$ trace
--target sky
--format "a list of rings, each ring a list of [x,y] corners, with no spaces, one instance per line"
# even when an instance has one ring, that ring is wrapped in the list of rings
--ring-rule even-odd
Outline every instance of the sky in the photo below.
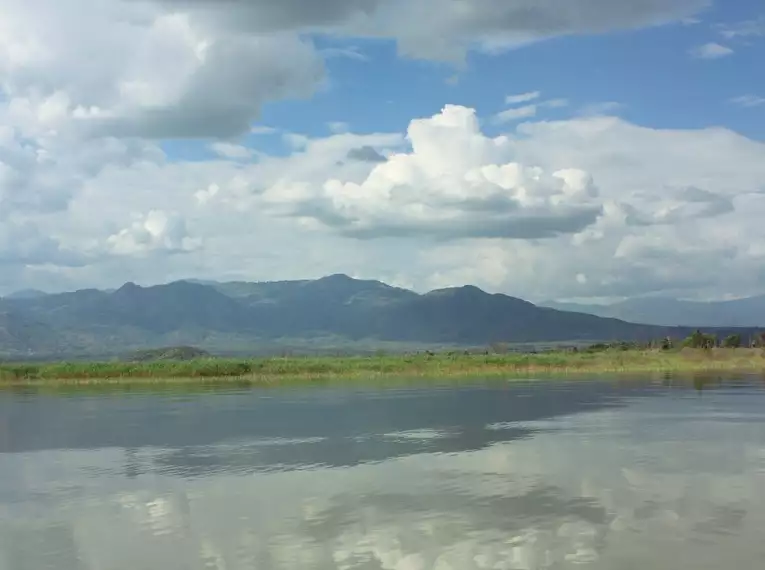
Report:
[[[114,287],[128,281],[147,285],[187,278],[258,281],[309,278],[341,273],[423,291],[467,284],[532,300],[601,300],[656,295],[693,299],[724,299],[765,293],[765,4],[751,0],[227,0],[0,0],[0,295],[29,287],[50,291]]]

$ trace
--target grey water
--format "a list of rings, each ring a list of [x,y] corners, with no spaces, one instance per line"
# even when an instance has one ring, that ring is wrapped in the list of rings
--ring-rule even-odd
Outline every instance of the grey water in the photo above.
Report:
[[[350,386],[252,389],[190,393],[128,391],[95,393],[0,392],[0,570],[390,569],[395,570],[548,569],[762,569],[765,559],[765,385],[760,378],[721,378],[706,382],[624,380],[511,382],[416,385],[392,388]]]

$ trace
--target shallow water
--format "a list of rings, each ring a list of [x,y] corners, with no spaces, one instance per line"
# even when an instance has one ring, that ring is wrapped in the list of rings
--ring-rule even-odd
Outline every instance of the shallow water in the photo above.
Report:
[[[353,387],[266,389],[191,394],[151,393],[56,394],[0,392],[0,570],[343,569],[441,570],[575,568],[590,569],[761,569],[765,555],[765,383],[753,378],[702,383],[623,381],[556,381],[427,386],[387,389]]]

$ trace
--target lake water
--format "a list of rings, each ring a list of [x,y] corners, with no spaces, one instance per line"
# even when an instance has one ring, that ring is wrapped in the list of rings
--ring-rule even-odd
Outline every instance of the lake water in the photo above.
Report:
[[[366,387],[275,388],[191,394],[151,393],[54,394],[0,392],[0,570],[342,569],[449,570],[570,568],[619,570],[762,569],[765,565],[765,381],[745,379],[701,382],[592,381],[410,386],[387,389]]]

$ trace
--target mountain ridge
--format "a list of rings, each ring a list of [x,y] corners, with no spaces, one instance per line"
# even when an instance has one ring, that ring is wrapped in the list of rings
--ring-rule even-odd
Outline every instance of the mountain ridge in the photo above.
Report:
[[[670,336],[680,339],[693,331],[689,328],[635,324],[623,320],[538,306],[525,300],[499,293],[489,293],[471,284],[419,293],[372,280],[361,280],[338,274],[312,280],[219,283],[184,280],[158,285],[142,286],[129,282],[114,290],[83,289],[71,292],[19,298],[0,298],[0,315],[11,315],[0,321],[0,355],[11,358],[32,354],[53,356],[118,354],[127,350],[155,349],[170,345],[192,345],[210,351],[247,352],[269,350],[295,342],[316,346],[341,346],[348,343],[399,343],[406,345],[485,346],[492,343],[594,342],[620,340],[651,340]],[[726,327],[712,331],[721,336],[733,333],[756,334],[757,327],[740,330]]]
[[[680,300],[668,297],[658,297],[636,298],[607,305],[594,305],[548,301],[540,304],[561,310],[585,313],[607,318],[616,318],[630,322],[642,322],[648,324],[662,326],[680,326],[699,327],[712,326],[735,327],[756,327],[765,326],[765,294],[740,299],[720,301],[692,301]]]

